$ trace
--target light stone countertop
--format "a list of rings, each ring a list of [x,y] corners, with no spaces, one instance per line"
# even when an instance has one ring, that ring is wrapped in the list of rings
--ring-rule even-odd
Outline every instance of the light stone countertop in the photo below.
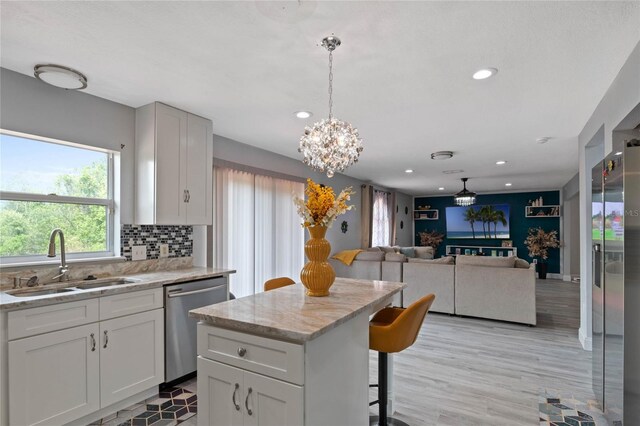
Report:
[[[156,288],[171,284],[209,278],[231,274],[236,270],[219,268],[189,267],[189,268],[139,273],[124,274],[109,278],[131,278],[137,282],[85,290],[77,289],[69,292],[38,296],[18,297],[11,295],[12,290],[0,292],[0,310],[12,310],[28,308],[103,296],[108,295]],[[72,287],[84,283],[91,283],[95,281],[71,281],[42,285],[32,288],[32,290],[41,290]],[[106,278],[101,278],[100,281],[106,281]]]
[[[360,280],[356,279],[336,278],[328,297],[311,297],[305,295],[305,288],[300,284],[291,285],[270,291],[192,310],[190,316],[215,326],[241,332],[300,343],[312,340],[365,311],[372,313],[381,308],[390,301],[391,297],[405,288],[406,284],[395,282]]]

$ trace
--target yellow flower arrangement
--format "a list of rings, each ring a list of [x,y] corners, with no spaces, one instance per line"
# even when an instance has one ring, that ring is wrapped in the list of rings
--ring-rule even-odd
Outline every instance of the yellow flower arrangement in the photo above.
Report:
[[[305,191],[306,201],[298,197],[294,197],[294,202],[297,208],[298,213],[303,220],[302,227],[325,226],[330,227],[335,219],[340,215],[353,208],[353,205],[346,205],[353,193],[351,186],[343,189],[337,197],[331,187],[316,183],[308,177]]]

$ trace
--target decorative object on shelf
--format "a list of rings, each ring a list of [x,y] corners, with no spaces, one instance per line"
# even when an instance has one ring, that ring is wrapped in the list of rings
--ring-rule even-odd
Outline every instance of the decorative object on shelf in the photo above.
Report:
[[[345,219],[341,224],[341,231],[346,234],[348,230],[348,223]]]
[[[418,233],[420,240],[420,246],[429,246],[434,248],[434,251],[437,251],[438,247],[442,242],[444,238],[444,234],[442,234],[434,230],[435,231],[420,232]]]
[[[362,142],[357,129],[347,122],[340,121],[332,115],[333,66],[333,52],[341,43],[340,39],[332,35],[324,38],[321,43],[329,52],[329,119],[314,123],[312,127],[305,127],[304,133],[300,140],[298,151],[303,154],[303,163],[320,172],[326,173],[330,179],[336,172],[341,172],[351,165],[357,162],[360,154],[363,150]]]
[[[330,243],[324,238],[327,230],[333,223],[337,217],[352,209],[354,205],[346,205],[353,193],[351,186],[343,189],[337,197],[331,187],[318,184],[309,178],[305,190],[306,200],[294,196],[294,203],[300,216],[303,221],[301,225],[309,230],[310,238],[305,244],[305,253],[309,261],[304,266],[300,274],[301,281],[307,290],[306,294],[310,296],[329,296],[329,290],[335,279],[335,272],[327,260],[331,249]]]
[[[439,211],[436,209],[423,210],[425,209],[421,210],[418,210],[414,211],[414,220],[438,220],[439,218]]]
[[[557,237],[557,231],[553,230],[548,232],[539,227],[537,228],[529,228],[527,237],[524,243],[527,247],[529,251],[529,256],[537,260],[538,276],[541,279],[546,279],[547,269],[547,263],[545,262],[548,258],[548,249],[561,247]]]
[[[401,219],[400,224],[400,229],[403,229],[404,225],[403,221]]]
[[[475,204],[476,200],[476,193],[466,189],[466,183],[469,179],[466,177],[461,179],[463,183],[463,190],[454,195],[454,203],[459,206],[469,206]]]
[[[405,214],[408,214],[409,209],[408,208],[406,205],[404,210],[405,212]]]
[[[504,247],[508,248],[513,247],[513,243],[512,240],[503,240],[501,246]]]

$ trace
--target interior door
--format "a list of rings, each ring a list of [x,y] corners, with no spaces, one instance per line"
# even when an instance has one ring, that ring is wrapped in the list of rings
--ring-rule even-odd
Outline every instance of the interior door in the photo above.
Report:
[[[591,213],[592,233],[592,386],[597,400],[603,405],[603,390],[604,334],[604,295],[602,277],[604,218],[603,187],[603,163],[599,162],[592,170],[592,209]]]

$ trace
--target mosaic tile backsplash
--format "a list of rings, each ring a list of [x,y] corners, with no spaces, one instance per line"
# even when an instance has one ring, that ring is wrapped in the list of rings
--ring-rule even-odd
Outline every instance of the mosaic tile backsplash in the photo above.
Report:
[[[160,244],[168,243],[169,249],[169,257],[188,257],[192,256],[193,248],[193,226],[155,225],[132,225],[124,224],[121,228],[121,254],[128,261],[132,261],[132,246],[145,245],[147,253],[147,259],[158,259],[160,256]]]

